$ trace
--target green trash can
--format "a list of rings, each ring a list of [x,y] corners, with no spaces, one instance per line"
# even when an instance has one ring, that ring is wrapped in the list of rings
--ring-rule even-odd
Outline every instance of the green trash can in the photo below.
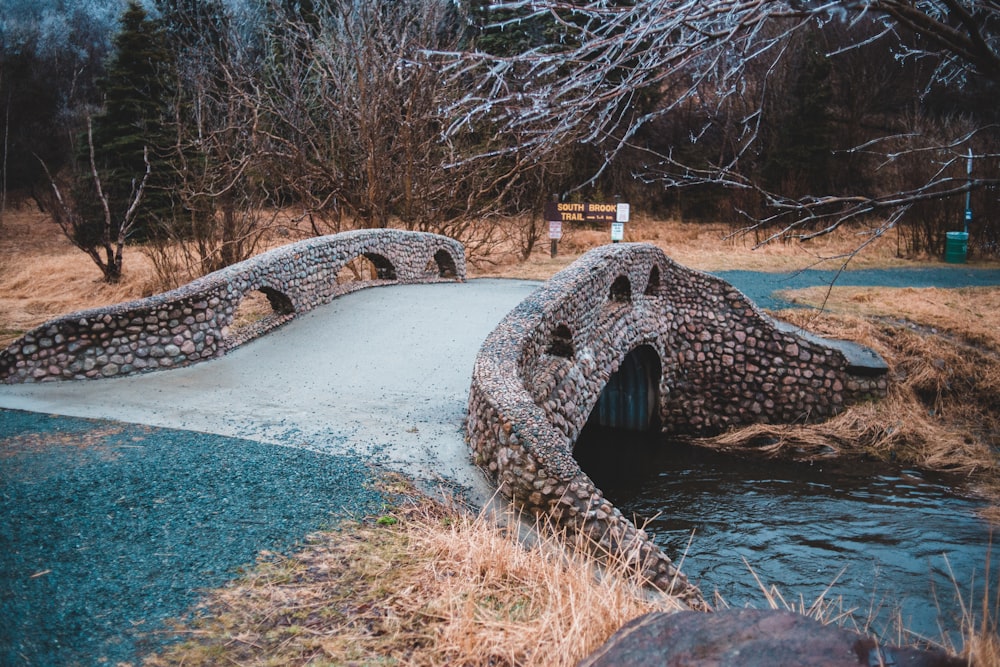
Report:
[[[968,241],[968,232],[947,232],[946,236],[945,259],[946,263],[960,264],[966,262]]]

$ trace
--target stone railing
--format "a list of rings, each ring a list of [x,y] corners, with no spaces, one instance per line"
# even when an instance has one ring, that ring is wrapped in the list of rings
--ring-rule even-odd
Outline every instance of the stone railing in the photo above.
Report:
[[[679,573],[665,553],[618,511],[581,469],[573,454],[573,446],[609,379],[630,352],[646,345],[659,355],[658,422],[666,432],[707,434],[741,424],[827,418],[849,403],[886,395],[885,364],[872,353],[824,342],[779,326],[724,280],[677,265],[653,245],[617,244],[595,249],[552,278],[513,310],[486,339],[474,364],[466,435],[475,460],[505,495],[527,512],[548,517],[556,524],[586,538],[601,551],[624,559],[655,586],[678,594],[696,607],[704,605],[698,590]]]
[[[434,234],[385,229],[355,231],[315,238],[283,246],[208,275],[175,290],[139,300],[70,314],[50,321],[27,333],[0,353],[0,382],[6,383],[111,377],[185,365],[225,354],[228,350],[343,294],[375,285],[466,279],[464,248],[458,241]],[[244,298],[256,292],[263,294],[271,312],[249,325],[238,329],[231,325]],[[338,272],[358,257],[366,258],[376,273],[372,279],[338,283]]]

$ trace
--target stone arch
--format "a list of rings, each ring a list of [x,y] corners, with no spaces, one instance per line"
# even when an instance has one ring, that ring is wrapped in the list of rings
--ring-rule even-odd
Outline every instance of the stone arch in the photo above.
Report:
[[[376,278],[380,280],[397,280],[397,276],[395,267],[391,261],[383,255],[369,252],[363,255],[375,266],[376,272]]]
[[[627,275],[619,275],[611,284],[609,296],[612,302],[629,303],[632,301],[632,294],[631,283]]]
[[[395,267],[391,261],[381,253],[367,252],[359,255],[344,263],[337,275],[337,284],[375,280],[397,280],[397,275]]]
[[[447,249],[441,248],[434,254],[432,259],[433,265],[429,262],[428,266],[430,270],[429,273],[433,273],[434,266],[436,266],[437,274],[439,278],[448,279],[453,279],[458,277],[458,271],[455,259]]]
[[[271,306],[275,314],[282,315],[294,314],[295,310],[294,305],[290,298],[285,294],[273,288],[266,286],[261,286],[259,290],[264,295]]]
[[[294,304],[288,295],[272,287],[264,285],[255,290],[248,290],[235,305],[229,326],[224,330],[223,347],[230,349],[258,337],[296,316]]]
[[[640,432],[657,431],[660,426],[660,391],[663,366],[659,354],[651,344],[641,344],[626,354],[618,368],[611,374],[591,412],[590,420],[596,420],[596,424],[603,427]]]
[[[659,266],[655,264],[651,268],[644,293],[647,296],[659,296],[661,285],[661,278]]]
[[[545,351],[549,355],[572,359],[575,353],[572,330],[565,324],[559,324],[553,331],[550,337],[548,346]]]

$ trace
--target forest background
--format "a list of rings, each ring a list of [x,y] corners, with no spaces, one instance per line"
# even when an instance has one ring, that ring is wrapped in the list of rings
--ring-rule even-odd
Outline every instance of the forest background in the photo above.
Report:
[[[135,245],[151,258],[164,289],[249,257],[272,234],[324,234],[351,228],[393,226],[444,233],[464,241],[473,260],[486,262],[501,245],[527,258],[548,232],[541,215],[545,201],[625,201],[652,218],[723,222],[761,242],[776,238],[808,238],[850,223],[863,228],[858,247],[895,229],[901,254],[941,253],[948,231],[969,229],[971,254],[998,253],[998,113],[1000,6],[994,2],[570,2],[550,0],[488,4],[480,0],[61,0],[4,0],[0,21],[0,214],[29,201],[54,218],[72,242],[89,255],[109,283],[121,279],[124,247]]]

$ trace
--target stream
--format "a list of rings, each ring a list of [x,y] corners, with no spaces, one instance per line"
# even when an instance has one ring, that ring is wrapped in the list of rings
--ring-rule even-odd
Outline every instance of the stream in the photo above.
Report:
[[[849,612],[858,628],[898,642],[898,628],[938,642],[946,637],[961,646],[958,634],[964,609],[980,611],[991,535],[989,524],[976,515],[984,503],[955,493],[953,478],[876,462],[834,459],[810,463],[738,456],[659,438],[643,443],[628,442],[621,432],[584,433],[574,454],[596,483],[624,514],[635,519],[676,562],[683,558],[682,569],[711,601],[718,594],[730,607],[768,607],[768,601],[755,577],[767,588],[774,587],[791,607],[809,606],[820,597],[833,604],[826,616]],[[999,584],[995,566],[990,576],[990,594],[995,595]]]

